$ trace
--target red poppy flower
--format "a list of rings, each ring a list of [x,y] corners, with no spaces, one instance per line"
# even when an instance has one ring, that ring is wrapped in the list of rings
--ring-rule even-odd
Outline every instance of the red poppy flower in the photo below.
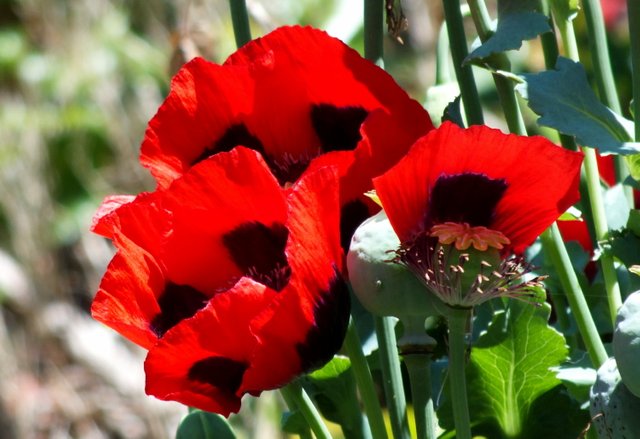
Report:
[[[519,255],[546,228],[579,198],[578,179],[583,154],[568,151],[554,145],[544,138],[507,135],[483,125],[462,129],[451,123],[444,124],[419,140],[405,157],[388,172],[374,180],[374,185],[390,221],[402,244],[399,256],[429,287],[451,304],[465,306],[491,298],[492,294],[515,295],[521,292],[515,283],[527,267],[521,258],[504,258],[512,252]],[[489,260],[488,249],[500,255],[500,265],[471,280],[472,291],[460,291],[459,281],[464,272],[461,266],[468,261],[469,253],[480,253],[485,263]],[[442,255],[453,248],[456,259],[452,264]],[[517,279],[504,274],[518,271]],[[490,271],[497,271],[497,277]]]
[[[93,316],[149,351],[145,366],[148,393],[162,399],[176,400],[192,406],[226,415],[238,411],[242,395],[282,386],[299,374],[324,364],[341,346],[349,316],[349,300],[346,285],[341,276],[341,250],[339,244],[339,209],[336,171],[329,167],[306,175],[288,189],[282,189],[259,154],[246,148],[236,148],[204,161],[176,180],[165,190],[142,195],[116,209],[100,212],[101,219],[95,224],[111,235],[118,250],[104,277],[92,306]]]
[[[280,28],[243,46],[221,66],[198,58],[185,65],[173,79],[169,95],[149,124],[141,150],[141,162],[155,177],[160,188],[164,188],[195,164],[207,157],[240,145],[259,151],[282,185],[293,182],[320,156],[321,163],[313,167],[329,165],[338,166],[341,178],[341,204],[344,208],[343,221],[344,239],[348,239],[355,226],[372,212],[373,205],[367,206],[362,194],[372,188],[371,178],[388,169],[405,153],[413,142],[433,128],[428,113],[401,89],[387,73],[338,40],[315,28],[293,26]],[[373,127],[374,123],[382,123],[384,128]],[[369,121],[376,114],[377,122]]]

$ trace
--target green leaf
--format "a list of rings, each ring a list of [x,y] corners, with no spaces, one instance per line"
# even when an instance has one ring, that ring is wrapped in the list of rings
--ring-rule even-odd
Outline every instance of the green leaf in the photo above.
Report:
[[[455,99],[448,104],[443,111],[442,122],[447,121],[453,122],[461,128],[465,128],[463,117],[461,111],[461,97],[459,94]]]
[[[185,417],[179,426],[176,435],[176,439],[236,439],[235,434],[225,418],[217,414],[198,410],[194,410]]]
[[[570,221],[568,220],[577,221],[581,221],[582,216],[582,212],[574,206],[570,206],[558,219],[560,221]]]
[[[606,252],[618,259],[628,268],[634,265],[640,264],[640,237],[637,236],[628,229],[624,229],[623,231],[613,233],[613,235],[603,247]]]
[[[552,391],[561,384],[551,368],[558,366],[566,360],[568,352],[563,336],[547,324],[551,307],[547,304],[537,306],[511,299],[507,310],[497,312],[489,328],[477,341],[471,352],[471,358],[467,371],[470,412],[473,424],[480,429],[482,425],[497,424],[506,438],[558,437],[552,429],[567,422],[565,418],[580,408],[571,398],[545,398],[546,404],[538,404],[539,398]],[[540,421],[539,413],[542,409],[554,421],[535,428],[537,436],[531,435],[531,426]],[[444,427],[451,427],[452,421],[445,411],[439,415]],[[577,437],[579,429],[574,436],[568,435],[562,437]]]
[[[625,156],[625,161],[626,161],[630,171],[630,175],[636,182],[640,182],[640,154],[634,154]]]
[[[315,401],[317,406],[322,414],[327,420],[340,424],[347,437],[358,437],[362,435],[363,418],[357,398],[355,378],[351,370],[350,360],[346,357],[336,356],[322,368],[313,372],[305,377],[305,387],[310,395]]]
[[[630,208],[629,203],[624,192],[624,188],[621,184],[617,184],[603,192],[603,202],[606,216],[607,224],[610,230],[615,230],[620,229],[626,226],[629,218],[629,212]]]
[[[627,223],[627,227],[632,233],[638,237],[640,237],[640,210],[634,209],[629,212],[629,217]]]
[[[537,121],[539,125],[551,127],[564,134],[574,136],[579,144],[595,148],[602,153],[611,153],[627,155],[640,152],[640,144],[631,142],[631,137],[616,115],[600,102],[588,83],[583,66],[566,58],[560,57],[557,62],[555,70],[532,74],[523,74],[524,83],[517,84],[516,88],[524,98],[528,100],[529,107],[537,114],[541,116]]]
[[[566,387],[570,394],[586,408],[588,407],[589,399],[589,391],[596,379],[596,370],[590,367],[586,367],[576,366],[572,364],[567,364],[554,369],[557,373],[557,378],[561,380]]]
[[[461,93],[457,82],[445,82],[447,83],[433,85],[427,89],[424,106],[432,117],[434,125],[438,126],[444,120],[445,115],[442,116],[441,120],[437,120],[437,115],[445,113],[451,104],[452,101]]]
[[[470,53],[464,61],[465,64],[480,59],[487,58],[493,54],[518,49],[522,46],[522,42],[534,38],[543,33],[551,31],[547,16],[539,12],[537,6],[539,1],[535,0],[498,0],[498,21],[496,29],[493,35],[480,46]]]
[[[310,428],[308,423],[304,417],[301,412],[297,411],[289,412],[283,412],[281,419],[281,428],[283,432],[291,434],[295,434],[304,437],[311,437]]]

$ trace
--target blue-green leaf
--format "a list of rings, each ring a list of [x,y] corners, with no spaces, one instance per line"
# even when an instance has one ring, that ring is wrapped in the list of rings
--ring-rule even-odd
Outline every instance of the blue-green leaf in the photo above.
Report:
[[[632,154],[640,152],[640,143],[632,143],[629,133],[613,112],[601,103],[587,82],[586,74],[582,65],[565,58],[559,57],[555,69],[535,74],[522,74],[524,81],[515,87],[524,98],[528,100],[529,107],[537,114],[541,116],[537,121],[539,125],[551,127],[564,134],[574,136],[579,144],[598,149],[601,153]]]
[[[531,39],[543,33],[551,31],[547,17],[543,14],[537,11],[537,6],[538,2],[535,0],[498,0],[498,21],[496,29],[493,35],[484,43],[469,54],[464,62],[467,63],[479,59],[486,58],[492,54],[519,49],[523,41]]]
[[[235,434],[225,418],[217,414],[198,410],[194,410],[185,417],[179,426],[176,435],[176,439],[236,439]]]

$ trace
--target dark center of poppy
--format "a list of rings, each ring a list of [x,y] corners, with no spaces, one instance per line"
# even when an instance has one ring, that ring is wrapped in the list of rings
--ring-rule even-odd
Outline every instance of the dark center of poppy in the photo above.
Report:
[[[307,333],[304,342],[295,346],[301,362],[302,371],[309,371],[323,365],[330,360],[342,345],[346,333],[350,312],[350,299],[348,287],[344,279],[336,270],[335,276],[330,282],[327,290],[320,293],[314,307],[314,323]]]
[[[160,313],[153,318],[150,324],[151,330],[160,338],[170,329],[186,318],[190,318],[199,310],[205,307],[209,299],[209,297],[192,287],[187,285],[177,285],[168,281],[163,292],[158,298],[158,304],[160,308]]]
[[[212,356],[199,361],[193,364],[188,372],[187,378],[192,381],[196,381],[208,384],[221,390],[230,395],[235,395],[241,384],[243,376],[248,367],[246,363],[219,356]]]
[[[209,157],[221,152],[228,152],[237,146],[243,146],[259,152],[264,156],[265,155],[263,143],[250,132],[244,123],[238,123],[229,127],[221,137],[203,150],[203,151],[196,159],[192,161],[192,166],[204,160]]]
[[[312,159],[318,155],[315,154],[291,155],[287,153],[278,158],[266,158],[267,164],[281,186],[284,186],[288,183],[293,183],[304,173]]]
[[[344,151],[356,149],[357,143],[361,140],[360,127],[368,114],[367,110],[358,106],[351,106],[339,107],[329,104],[316,104],[311,107],[311,117],[312,125],[320,140],[323,151],[327,152],[332,151]]]
[[[222,241],[236,264],[243,272],[247,276],[277,291],[281,291],[288,283],[291,273],[291,269],[288,263],[285,251],[288,235],[288,230],[283,224],[273,223],[270,227],[255,221],[242,224],[223,236]]]
[[[428,209],[428,217],[426,218],[427,228],[434,224],[447,222],[466,223],[472,226],[482,226],[489,227],[495,214],[495,208],[507,189],[507,182],[503,179],[492,179],[483,174],[473,173],[466,173],[454,175],[444,175],[439,177],[431,190]]]

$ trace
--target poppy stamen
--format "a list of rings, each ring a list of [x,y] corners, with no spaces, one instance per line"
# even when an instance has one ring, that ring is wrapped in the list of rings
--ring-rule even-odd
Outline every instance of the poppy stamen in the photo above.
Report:
[[[466,250],[472,246],[477,250],[484,251],[491,247],[499,250],[503,249],[505,245],[510,245],[510,240],[505,235],[498,231],[482,226],[472,226],[467,223],[446,222],[441,224],[437,224],[432,227],[430,232],[430,236],[437,237],[440,244],[454,244],[457,250]]]

